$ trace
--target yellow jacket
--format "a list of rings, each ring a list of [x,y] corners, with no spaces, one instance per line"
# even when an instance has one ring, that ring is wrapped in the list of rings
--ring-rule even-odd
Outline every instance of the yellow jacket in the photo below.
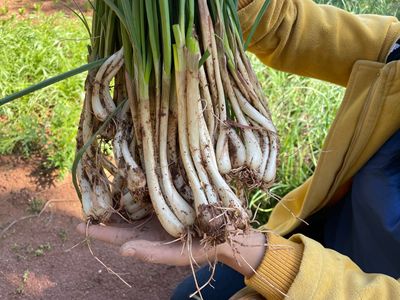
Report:
[[[268,234],[268,249],[256,274],[246,280],[246,284],[268,299],[282,298],[284,294],[293,299],[400,299],[400,281],[385,275],[364,273],[347,257],[325,248],[315,241],[302,235],[294,235],[289,240],[279,237],[291,232],[299,226],[301,221],[319,210],[338,197],[354,175],[380,147],[390,137],[400,128],[400,61],[384,64],[391,46],[400,36],[400,23],[396,18],[371,15],[354,15],[329,5],[318,5],[310,0],[272,0],[252,40],[249,50],[257,55],[263,63],[280,70],[332,82],[347,87],[343,101],[326,139],[314,174],[302,185],[284,197],[274,210],[265,228],[277,234]],[[264,0],[241,0],[239,15],[244,35],[248,33]]]

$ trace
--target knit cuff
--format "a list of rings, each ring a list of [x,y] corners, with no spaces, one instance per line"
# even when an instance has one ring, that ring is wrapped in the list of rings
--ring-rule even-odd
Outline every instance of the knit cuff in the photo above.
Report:
[[[250,4],[253,0],[239,0],[238,6],[238,10],[239,10],[245,7]]]
[[[269,299],[280,299],[284,298],[293,282],[299,270],[302,258],[304,246],[300,244],[290,241],[270,232],[267,236],[268,247],[263,260],[253,276],[245,279],[245,284],[256,290],[266,298]]]

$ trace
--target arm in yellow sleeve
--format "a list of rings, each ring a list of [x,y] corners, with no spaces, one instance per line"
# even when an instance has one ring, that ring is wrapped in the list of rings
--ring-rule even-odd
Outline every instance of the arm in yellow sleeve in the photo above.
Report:
[[[393,43],[400,35],[400,22],[394,17],[389,17],[373,15],[355,15],[335,7],[327,5],[319,5],[310,0],[271,0],[267,9],[250,43],[249,50],[258,56],[262,62],[276,69],[308,77],[312,77],[346,86],[348,81],[353,64],[358,60],[368,60],[384,62],[388,52]],[[241,0],[239,6],[239,16],[245,39],[248,34],[255,19],[265,0]]]
[[[285,295],[292,299],[400,299],[400,282],[389,276],[378,274],[368,274],[361,271],[359,267],[348,258],[335,251],[325,248],[317,242],[302,235],[294,235],[288,240],[273,234],[268,234],[268,249],[263,260],[257,269],[257,273],[246,280],[246,284],[268,299],[282,299]]]

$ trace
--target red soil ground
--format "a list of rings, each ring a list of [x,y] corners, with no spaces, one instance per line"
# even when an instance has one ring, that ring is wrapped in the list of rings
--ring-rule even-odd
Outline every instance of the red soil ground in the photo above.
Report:
[[[75,231],[75,227],[82,220],[80,205],[69,177],[59,182],[53,182],[51,177],[42,172],[38,163],[12,156],[8,157],[0,157],[0,299],[168,299],[174,287],[190,271],[186,268],[180,268],[147,264],[118,256],[118,248],[96,241],[91,242],[94,254],[132,286],[128,287],[114,275],[110,274],[90,253],[86,243],[81,243],[84,238]],[[40,216],[24,218],[32,214],[35,202],[41,201],[48,204]]]

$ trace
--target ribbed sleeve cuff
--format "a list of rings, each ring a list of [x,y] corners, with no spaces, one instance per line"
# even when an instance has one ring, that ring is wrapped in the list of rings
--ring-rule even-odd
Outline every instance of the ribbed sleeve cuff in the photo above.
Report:
[[[245,279],[246,285],[256,290],[266,298],[269,299],[283,299],[293,282],[299,270],[303,253],[303,245],[293,242],[271,233],[267,234],[268,247],[263,260],[253,276]]]
[[[254,0],[239,0],[238,7],[239,10],[245,7],[253,1]]]

